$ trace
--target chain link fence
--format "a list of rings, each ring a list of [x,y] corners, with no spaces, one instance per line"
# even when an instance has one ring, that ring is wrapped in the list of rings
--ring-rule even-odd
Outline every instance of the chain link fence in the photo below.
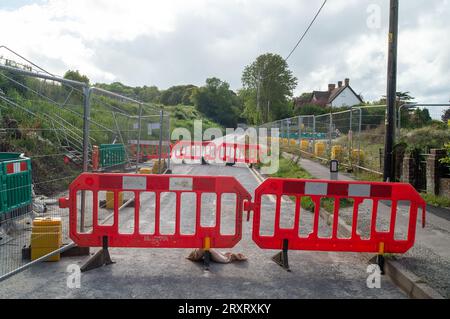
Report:
[[[169,160],[170,144],[170,117],[160,109],[137,100],[73,81],[67,81],[51,74],[8,48],[0,47],[0,177],[2,182],[0,192],[0,281],[18,270],[31,264],[30,242],[32,236],[39,247],[47,245],[46,253],[70,245],[68,218],[68,210],[59,208],[58,199],[66,196],[69,184],[81,173],[88,170],[134,172],[143,167],[152,165],[152,160]],[[60,244],[50,248],[53,234],[45,233],[35,234],[37,227],[33,227],[33,221],[37,218],[61,218]],[[102,160],[96,164],[95,153],[97,149]],[[159,165],[160,171],[166,165]],[[30,164],[20,164],[25,161]]]

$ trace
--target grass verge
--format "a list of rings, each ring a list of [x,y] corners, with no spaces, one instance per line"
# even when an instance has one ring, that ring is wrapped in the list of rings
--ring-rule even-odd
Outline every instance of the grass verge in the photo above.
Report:
[[[312,175],[298,165],[295,161],[291,160],[281,157],[279,163],[280,164],[278,172],[274,174],[270,175],[270,177],[285,178],[308,179],[315,179]],[[328,212],[332,213],[334,210],[335,198],[322,198],[320,202],[321,207],[323,208]],[[313,212],[315,207],[313,200],[308,196],[303,196],[301,199],[301,205],[303,209]],[[345,208],[353,206],[353,200],[345,198],[341,198],[339,201],[340,208]],[[295,201],[297,199],[293,196],[291,196],[291,200]]]
[[[425,193],[421,193],[422,198],[426,201],[426,203],[432,206],[440,207],[445,208],[450,208],[450,198],[448,197],[434,195]]]

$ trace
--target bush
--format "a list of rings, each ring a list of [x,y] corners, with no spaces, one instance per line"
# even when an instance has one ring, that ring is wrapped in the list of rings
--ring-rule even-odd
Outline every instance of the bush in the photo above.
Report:
[[[407,150],[409,151],[418,150],[422,152],[427,152],[433,148],[443,148],[445,144],[450,142],[450,130],[437,128],[433,126],[428,126],[426,127],[410,131],[403,136],[402,135],[401,142],[407,143],[408,147]]]

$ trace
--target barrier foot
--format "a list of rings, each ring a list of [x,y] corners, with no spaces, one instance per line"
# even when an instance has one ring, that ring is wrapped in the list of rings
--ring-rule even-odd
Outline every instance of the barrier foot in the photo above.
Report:
[[[204,165],[208,165],[208,164],[205,160],[203,156],[201,159],[201,164]]]
[[[108,237],[104,236],[103,239],[103,246],[101,250],[100,250],[91,257],[81,268],[81,272],[85,272],[94,269],[101,267],[105,265],[109,265],[115,263],[111,260],[108,248]]]
[[[380,269],[381,274],[384,275],[385,273],[384,267],[385,265],[385,260],[384,255],[380,255],[382,254],[378,255],[377,256],[377,260],[376,260],[378,265]]]
[[[286,239],[284,240],[283,241],[283,250],[272,257],[272,260],[279,265],[284,269],[289,272],[291,271],[289,266],[288,257],[288,240]]]
[[[204,269],[205,271],[209,271],[210,266],[211,254],[209,250],[205,250],[204,257]]]

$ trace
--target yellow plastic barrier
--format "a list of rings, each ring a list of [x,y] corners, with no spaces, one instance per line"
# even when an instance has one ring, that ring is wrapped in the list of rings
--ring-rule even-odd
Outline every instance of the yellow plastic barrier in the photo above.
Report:
[[[331,153],[331,157],[333,160],[337,160],[341,161],[343,158],[343,147],[340,145],[336,145],[332,147]]]
[[[143,167],[139,169],[139,174],[152,174],[152,168],[148,167]]]
[[[159,174],[160,170],[159,168],[160,166],[159,159],[156,159],[154,160],[153,161],[152,173],[154,174]],[[161,159],[161,173],[162,173],[166,170],[167,166],[166,165],[166,161],[163,159]]]
[[[114,192],[110,191],[107,191],[106,194],[106,208],[109,209],[114,209]],[[119,200],[119,204],[118,205],[119,207],[123,205],[123,192],[119,192],[118,196]]]
[[[56,250],[60,248],[62,244],[62,224],[60,218],[35,218],[32,225],[31,242],[31,259],[35,260]],[[60,254],[57,254],[46,260],[49,261],[60,261]]]
[[[314,151],[315,156],[320,156],[320,157],[324,155],[325,153],[325,144],[322,142],[318,142],[314,144],[316,145],[315,146]]]
[[[290,146],[295,146],[296,144],[296,140],[295,139],[291,139],[289,140]]]
[[[307,140],[301,140],[300,147],[302,151],[308,151],[309,149],[309,141]]]

